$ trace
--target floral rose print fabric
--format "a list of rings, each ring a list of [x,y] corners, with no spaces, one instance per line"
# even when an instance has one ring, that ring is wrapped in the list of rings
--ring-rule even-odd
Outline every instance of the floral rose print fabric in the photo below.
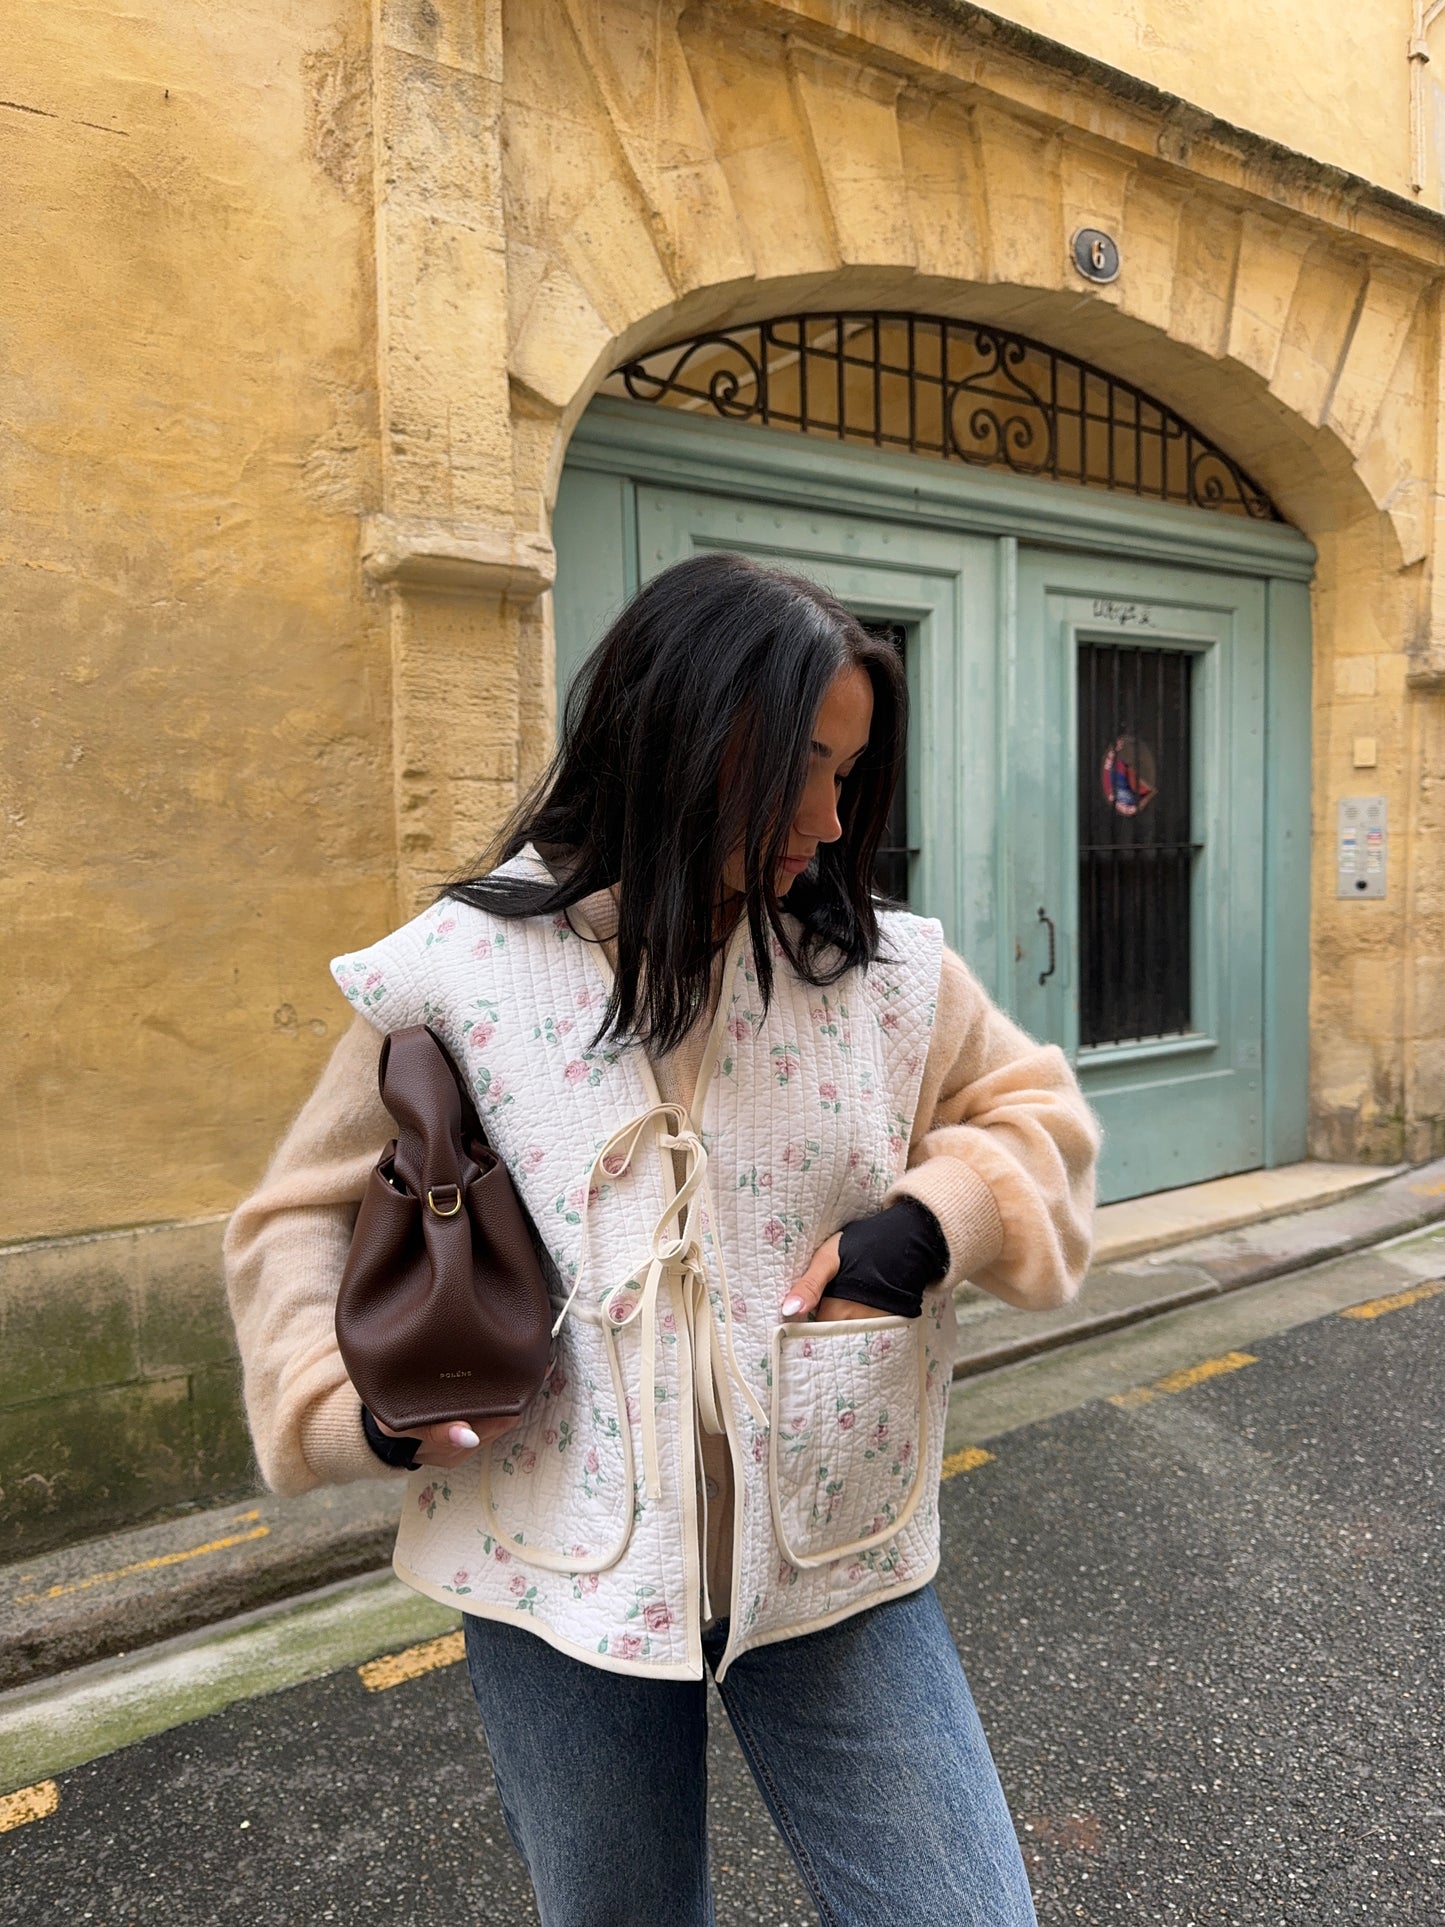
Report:
[[[786,1329],[778,1344],[779,1370],[773,1406],[776,1429],[774,1471],[783,1552],[805,1560],[891,1537],[902,1520],[920,1476],[920,1428],[925,1409],[920,1398],[920,1322],[892,1318],[885,1324],[841,1322]]]

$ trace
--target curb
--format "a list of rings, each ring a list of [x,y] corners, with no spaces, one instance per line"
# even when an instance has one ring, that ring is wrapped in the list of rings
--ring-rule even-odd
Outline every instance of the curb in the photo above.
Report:
[[[8,1693],[0,1701],[0,1795],[69,1769],[183,1723],[207,1717],[236,1702],[281,1690],[372,1658],[380,1652],[449,1633],[459,1625],[461,1616],[406,1588],[388,1572],[373,1572],[236,1616],[217,1630],[204,1629],[155,1643],[142,1652],[114,1657]]]
[[[0,1568],[0,1691],[64,1671],[155,1644],[281,1600],[388,1566],[395,1537],[400,1478],[326,1488],[289,1500],[269,1494],[99,1539]]]

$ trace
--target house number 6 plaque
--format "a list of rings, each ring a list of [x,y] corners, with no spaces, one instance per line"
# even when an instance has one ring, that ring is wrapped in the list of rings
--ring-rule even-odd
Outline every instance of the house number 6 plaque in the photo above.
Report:
[[[1112,283],[1119,276],[1121,261],[1118,246],[1111,236],[1101,230],[1085,227],[1077,231],[1072,241],[1072,256],[1075,267],[1083,277],[1097,284]]]

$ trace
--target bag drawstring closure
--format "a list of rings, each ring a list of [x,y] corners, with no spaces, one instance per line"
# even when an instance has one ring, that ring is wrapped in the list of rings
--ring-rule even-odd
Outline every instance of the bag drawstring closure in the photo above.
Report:
[[[639,1318],[641,1345],[639,1396],[646,1492],[651,1499],[661,1497],[661,1482],[656,1430],[656,1357],[659,1293],[671,1266],[679,1284],[684,1322],[693,1346],[693,1373],[700,1416],[709,1433],[725,1430],[715,1399],[715,1368],[725,1363],[760,1427],[769,1419],[741,1371],[735,1353],[732,1302],[720,1245],[709,1233],[714,1217],[707,1179],[708,1153],[684,1106],[665,1101],[648,1107],[619,1126],[596,1153],[587,1177],[577,1261],[571,1289],[551,1330],[556,1337],[583,1283],[590,1254],[591,1209],[607,1180],[625,1177],[645,1131],[654,1124],[663,1173],[665,1205],[651,1233],[648,1255],[603,1293],[599,1306],[609,1325],[619,1330]],[[708,1242],[717,1271],[717,1297],[722,1316],[721,1348],[711,1306]],[[683,1156],[683,1179],[678,1184],[672,1154]],[[706,1333],[705,1349],[697,1342]]]

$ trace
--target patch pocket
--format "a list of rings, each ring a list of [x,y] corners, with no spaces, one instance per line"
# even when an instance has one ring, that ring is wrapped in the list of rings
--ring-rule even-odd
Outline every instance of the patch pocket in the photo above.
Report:
[[[795,1568],[810,1569],[869,1550],[894,1538],[909,1523],[923,1493],[922,1468],[928,1457],[926,1378],[928,1357],[919,1319],[882,1315],[870,1319],[781,1324],[773,1335],[769,1487],[775,1535],[782,1553]]]

